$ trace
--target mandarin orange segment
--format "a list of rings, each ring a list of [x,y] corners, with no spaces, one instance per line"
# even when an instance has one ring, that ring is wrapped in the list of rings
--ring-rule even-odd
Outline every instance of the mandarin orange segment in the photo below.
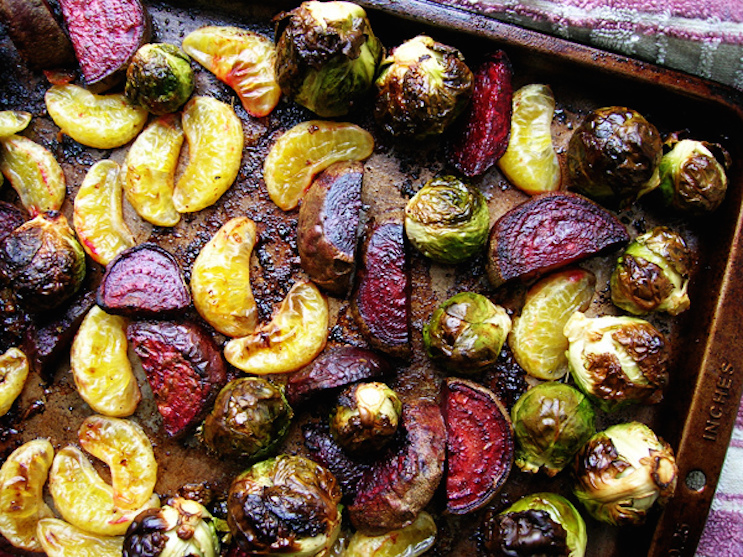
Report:
[[[349,123],[314,120],[298,124],[280,136],[269,152],[264,164],[263,173],[269,196],[279,208],[285,211],[295,208],[311,184],[314,176],[332,164],[344,160],[364,160],[372,154],[374,147],[374,140],[368,132],[358,126]]]
[[[43,550],[48,557],[121,557],[123,549],[124,536],[103,536],[92,534],[57,518],[44,518],[38,522],[37,531],[37,537]]]

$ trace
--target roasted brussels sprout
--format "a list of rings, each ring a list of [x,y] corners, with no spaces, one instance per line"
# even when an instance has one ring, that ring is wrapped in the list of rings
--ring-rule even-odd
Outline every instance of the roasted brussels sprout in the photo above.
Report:
[[[494,365],[511,328],[511,320],[505,309],[493,303],[483,295],[471,292],[462,292],[451,297],[434,311],[429,321],[423,328],[423,341],[427,355],[433,360],[452,372],[464,374],[476,373]]]
[[[635,110],[617,106],[611,106],[598,109],[589,114],[571,136],[568,147],[567,162],[571,188],[601,203],[625,207],[659,185],[659,173],[658,168],[662,155],[662,141],[657,129]]]
[[[437,262],[454,264],[468,259],[484,249],[489,233],[489,212],[486,200],[480,191],[468,185],[453,176],[441,176],[428,181],[405,206],[405,228],[406,234],[412,245],[427,257]]]
[[[342,447],[352,454],[370,453],[383,447],[396,433],[401,418],[402,404],[396,393],[384,383],[378,382],[352,384],[341,392],[330,416],[330,430],[333,436]]]
[[[617,525],[640,524],[644,521],[648,512],[655,503],[662,505],[673,495],[677,482],[678,470],[672,448],[647,426],[637,421],[612,426],[592,437],[577,456],[575,470],[576,481],[575,494],[591,515],[598,520]]]
[[[425,511],[421,511],[412,523],[399,529],[392,530],[381,534],[369,534],[358,531],[351,536],[348,546],[343,553],[343,557],[417,557],[424,554],[433,547],[436,538],[437,530],[436,524],[432,516]]]
[[[676,315],[688,309],[690,302],[687,291],[692,263],[692,255],[683,238],[675,232],[663,226],[657,227],[635,239],[627,248],[619,259],[610,279],[611,297],[614,304],[628,312],[637,315],[643,315],[653,311],[665,311],[672,315]]]
[[[384,50],[380,40],[374,35],[364,10],[354,3],[341,1],[322,2],[318,1],[307,1],[291,11],[279,14],[276,18],[276,57],[275,72],[277,81],[283,93],[322,117],[334,117],[346,114],[371,87]]]
[[[55,212],[38,216],[20,226],[0,241],[0,284],[5,283],[10,284],[22,305],[29,311],[42,311],[55,308],[75,294],[81,286],[86,272],[85,254],[64,216]]]
[[[190,97],[194,89],[194,78],[189,56],[175,45],[167,43],[149,43],[139,48],[128,66],[125,88],[126,97],[134,104],[142,106],[155,115],[160,115],[177,111]]]
[[[577,387],[603,409],[609,411],[633,403],[656,403],[663,399],[663,392],[668,380],[669,347],[665,336],[648,322],[642,319],[628,316],[606,316],[590,318],[579,312],[575,312],[565,325],[564,332],[569,341],[568,356],[570,373]]]
[[[266,457],[283,439],[289,428],[293,416],[293,412],[281,389],[263,377],[242,377],[227,384],[218,395],[213,409],[203,422],[202,439],[209,448],[221,455],[246,457],[250,459],[258,459]]]
[[[586,525],[579,513],[567,499],[555,493],[541,492],[528,495],[517,501],[499,515],[486,522],[485,547],[493,555],[514,557],[544,555],[571,557],[584,557],[587,543]]]
[[[564,383],[546,382],[537,385],[522,395],[513,407],[511,414],[516,444],[515,463],[525,472],[537,472],[541,467],[550,476],[554,476],[564,468],[588,439],[595,433],[595,415],[590,401],[578,390]]]
[[[130,525],[124,538],[123,557],[214,557],[220,555],[220,544],[212,515],[199,502],[176,497],[169,500],[167,504],[160,508],[148,509],[139,514]]]
[[[728,182],[726,172],[731,163],[730,155],[721,145],[689,139],[679,140],[675,134],[664,144],[664,153],[659,166],[660,180],[659,190],[665,203],[673,209],[693,215],[701,215],[715,210],[722,202],[725,196]]]
[[[280,455],[274,458],[257,463],[237,477],[231,484],[227,501],[228,512],[227,521],[238,547],[250,555],[281,555],[291,557],[321,557],[327,554],[337,538],[341,528],[340,489],[334,476],[322,466],[302,456]]]
[[[374,112],[376,119],[386,132],[396,136],[412,137],[420,139],[439,134],[451,124],[467,105],[472,93],[474,78],[461,53],[456,49],[438,42],[426,35],[420,35],[398,46],[383,60],[375,83],[377,90]]]

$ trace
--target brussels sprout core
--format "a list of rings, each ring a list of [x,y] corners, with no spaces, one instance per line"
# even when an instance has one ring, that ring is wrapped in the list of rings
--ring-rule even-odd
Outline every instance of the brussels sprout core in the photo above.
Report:
[[[9,284],[21,304],[29,311],[42,311],[52,309],[60,305],[76,293],[82,285],[86,272],[85,253],[64,216],[58,213],[49,213],[36,217],[20,226],[0,241],[0,284]]]
[[[612,302],[624,310],[637,315],[641,315],[654,311],[665,311],[674,316],[689,308],[690,302],[687,292],[691,267],[691,252],[680,235],[665,227],[658,227],[640,236],[628,246],[624,253],[619,259],[610,280]]]
[[[492,303],[489,299],[482,295],[470,292],[463,292],[453,296],[436,309],[423,330],[423,341],[428,356],[451,371],[464,374],[476,373],[494,365],[511,328],[511,320],[505,309]]]
[[[674,137],[665,144],[671,147],[664,155],[660,164],[660,191],[666,204],[674,209],[694,215],[700,215],[713,211],[721,205],[726,193],[728,180],[725,172],[731,163],[730,156],[720,145],[688,139],[679,141]]]
[[[420,138],[439,134],[451,124],[466,106],[471,96],[474,80],[472,72],[467,66],[461,53],[456,49],[438,42],[427,36],[420,35],[395,48],[382,62],[376,82],[377,94],[375,105],[375,117],[385,130],[393,135]]]
[[[549,476],[554,476],[564,468],[588,439],[595,433],[595,415],[589,400],[578,390],[566,384],[554,382],[546,382],[532,388],[519,398],[511,413],[517,447],[515,463],[525,472],[537,472],[541,466]]]
[[[572,135],[568,145],[567,164],[573,189],[601,203],[617,204],[621,207],[627,206],[659,185],[659,173],[658,168],[662,155],[662,143],[658,129],[636,111],[625,107],[611,106],[598,109],[588,115]]]
[[[382,382],[372,382],[353,385],[347,388],[339,395],[338,402],[331,415],[330,424],[331,432],[340,445],[352,453],[362,453],[376,450],[384,446],[396,432],[401,418],[402,404],[396,393]]]
[[[482,251],[487,241],[489,229],[489,212],[484,196],[477,190],[452,176],[443,176],[430,180],[407,204],[405,210],[405,231],[410,242],[427,257],[442,263],[459,263]]]
[[[189,56],[178,47],[168,43],[150,43],[141,47],[132,59],[127,70],[125,93],[128,99],[134,104],[143,106],[153,114],[160,115],[177,111],[190,97],[194,88],[194,79]]]
[[[350,2],[336,1],[327,2],[307,1],[294,10],[280,14],[276,19],[277,52],[275,69],[277,82],[285,94],[322,117],[334,117],[346,114],[372,86],[378,64],[383,54],[383,46],[374,34],[364,11],[361,7]]]
[[[563,330],[569,341],[568,354],[570,373],[577,386],[605,410],[610,411],[630,403],[658,403],[661,399],[668,380],[667,368],[669,357],[668,344],[664,336],[648,322],[638,318],[623,316],[607,316],[590,318],[577,311],[570,317]]]
[[[649,510],[656,502],[662,505],[673,495],[677,482],[678,470],[672,449],[647,426],[638,422],[630,422],[616,425],[596,434],[589,440],[576,459],[575,471],[577,483],[575,494],[591,515],[601,521],[617,525],[640,524],[644,521]]]
[[[220,545],[212,515],[198,502],[177,497],[169,500],[167,505],[160,508],[149,509],[139,514],[128,528],[123,544],[123,557],[214,557],[220,554]]]
[[[204,421],[202,437],[206,445],[220,455],[235,456],[242,456],[252,459],[265,457],[282,441],[289,428],[293,415],[293,411],[287,402],[281,389],[263,377],[244,377],[230,382],[220,391],[212,411]]]
[[[325,468],[306,458],[299,456],[281,455],[274,458],[257,463],[235,479],[230,488],[227,501],[229,527],[240,549],[250,555],[281,555],[289,557],[312,557],[325,555],[337,538],[341,528],[340,489],[334,476]]]

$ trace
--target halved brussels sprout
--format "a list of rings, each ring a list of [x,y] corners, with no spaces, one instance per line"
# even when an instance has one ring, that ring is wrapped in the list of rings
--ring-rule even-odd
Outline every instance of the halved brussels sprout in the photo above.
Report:
[[[494,304],[485,296],[472,292],[462,292],[451,297],[435,310],[430,319],[423,329],[423,341],[426,352],[430,358],[439,363],[452,372],[464,374],[476,373],[494,365],[499,355],[511,328],[511,320],[504,308]]]
[[[225,386],[218,395],[211,413],[205,419],[202,431],[202,438],[205,444],[219,455],[230,456],[240,456],[249,460],[264,458],[282,441],[288,431],[293,416],[293,412],[281,389],[263,377],[243,377],[232,381]]]
[[[437,533],[437,527],[432,516],[425,511],[421,511],[412,523],[402,528],[393,530],[382,534],[375,535],[356,532],[351,536],[348,546],[343,553],[343,557],[417,557],[427,552],[434,544]]]
[[[586,444],[576,459],[575,471],[576,481],[575,494],[591,515],[598,520],[617,525],[642,524],[653,504],[663,505],[673,495],[677,482],[678,470],[672,448],[643,423],[630,422],[615,425],[595,434]]]
[[[617,204],[621,207],[627,206],[659,185],[659,165],[662,155],[662,142],[658,129],[635,110],[619,106],[609,106],[592,111],[574,132],[569,142],[567,156],[567,165],[571,182],[570,187],[598,202],[608,204]]]
[[[523,471],[535,473],[541,468],[550,476],[554,476],[572,461],[573,457],[583,445],[595,432],[595,414],[590,402],[580,391],[564,383],[546,382],[534,386],[518,399],[511,412],[516,447],[515,462]]]
[[[177,46],[169,43],[148,43],[139,48],[131,60],[127,69],[125,89],[126,96],[132,103],[143,107],[153,114],[160,115],[177,111],[190,97],[194,88],[194,78],[189,56]]]
[[[690,302],[687,291],[692,263],[692,255],[683,238],[677,233],[661,225],[636,238],[619,258],[610,280],[612,303],[632,314],[642,315],[655,311],[665,311],[672,315],[676,315],[688,309]]]
[[[656,403],[663,399],[663,392],[668,380],[669,347],[664,335],[644,319],[625,316],[606,316],[590,318],[579,312],[575,312],[565,325],[564,332],[569,341],[568,356],[570,373],[577,387],[603,409],[609,411],[631,403]]]
[[[41,311],[53,309],[74,295],[82,285],[86,272],[85,253],[64,216],[58,213],[49,213],[45,215],[40,215],[20,226],[0,241],[0,282],[4,281],[11,285],[18,299],[28,311]]]
[[[127,529],[123,545],[123,557],[214,557],[220,555],[220,543],[212,515],[198,502],[174,496],[160,509],[148,509],[139,514]]]
[[[489,212],[486,200],[480,191],[468,185],[453,176],[441,176],[428,181],[405,206],[405,228],[406,234],[412,245],[429,258],[442,263],[459,263],[483,251],[488,238],[489,228]]]
[[[304,457],[287,455],[282,455],[257,463],[237,477],[230,486],[227,502],[228,512],[227,521],[237,546],[248,554],[271,555],[283,555],[289,557],[308,557],[323,556],[333,545],[339,534],[341,527],[340,489],[334,476],[322,466]]]
[[[488,529],[485,538],[485,547],[495,555],[521,556],[546,555],[563,555],[567,557],[584,557],[587,543],[586,525],[581,516],[572,504],[564,497],[555,493],[541,492],[528,495],[515,502],[487,525]]]
[[[343,448],[353,454],[371,453],[384,447],[395,434],[401,420],[402,404],[397,394],[385,384],[380,382],[369,382],[352,385],[343,390],[340,394],[330,416],[330,430],[332,435]]]
[[[459,50],[436,41],[428,36],[420,35],[396,47],[381,63],[375,83],[377,90],[374,112],[376,119],[386,132],[396,136],[414,137],[419,139],[442,133],[466,107],[472,92],[474,77]]]
[[[284,94],[322,117],[334,117],[346,114],[371,87],[384,49],[372,30],[363,8],[351,2],[337,1],[326,2],[308,1],[290,11],[279,14],[276,18],[276,78]]]
[[[666,204],[674,209],[693,215],[701,215],[713,211],[720,206],[726,194],[728,181],[726,171],[732,165],[729,153],[721,145],[689,139],[679,140],[675,135],[665,142],[665,147],[669,149],[663,156],[660,163],[660,184],[659,189]]]
[[[17,397],[20,395],[24,387],[29,371],[29,361],[25,354],[19,349],[14,347],[9,349],[4,353],[0,355],[0,416],[5,415],[9,411]]]

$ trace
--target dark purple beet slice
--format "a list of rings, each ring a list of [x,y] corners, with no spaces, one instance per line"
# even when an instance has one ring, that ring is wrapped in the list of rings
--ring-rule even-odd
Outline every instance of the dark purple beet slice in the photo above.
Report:
[[[577,194],[562,192],[553,192],[535,196],[504,214],[492,227],[489,240],[487,270],[489,280],[495,288],[512,279],[530,279],[555,269],[622,245],[629,241],[629,235],[626,229],[612,213],[590,200]]]
[[[453,514],[465,514],[481,508],[488,503],[502,487],[509,475],[514,460],[514,442],[511,422],[508,413],[493,392],[483,386],[468,380],[451,378],[446,381],[443,393],[443,412],[447,434],[447,472],[446,476],[447,510]]]
[[[362,250],[362,261],[357,273],[356,289],[352,299],[352,309],[362,331],[372,347],[396,357],[408,357],[410,353],[410,279],[404,240],[405,235],[402,222],[394,219],[370,223]]]
[[[63,16],[81,69],[87,86],[97,92],[107,89],[122,80],[131,59],[139,48],[150,40],[151,28],[149,16],[145,8],[139,0],[60,0]]]
[[[181,312],[191,304],[191,295],[178,263],[170,253],[155,244],[145,243],[133,247],[119,254],[107,267],[97,294],[97,304],[109,313],[135,317],[154,317]]]
[[[343,296],[348,293],[354,268],[358,226],[361,208],[361,193],[363,174],[363,164],[357,161],[347,161],[333,164],[320,174],[315,180],[302,201],[298,217],[297,244],[302,267],[312,281],[332,294]]]
[[[158,410],[163,418],[164,429],[169,436],[179,436],[196,426],[203,418],[210,408],[219,391],[227,382],[226,366],[219,348],[212,338],[202,327],[190,322],[150,321],[131,322],[127,329],[127,336],[141,362],[154,395]]]
[[[286,385],[286,398],[292,406],[304,402],[317,392],[344,386],[359,381],[377,378],[389,373],[391,369],[387,361],[380,356],[369,350],[351,346],[344,346],[332,350],[320,356],[310,364],[290,376]]]

